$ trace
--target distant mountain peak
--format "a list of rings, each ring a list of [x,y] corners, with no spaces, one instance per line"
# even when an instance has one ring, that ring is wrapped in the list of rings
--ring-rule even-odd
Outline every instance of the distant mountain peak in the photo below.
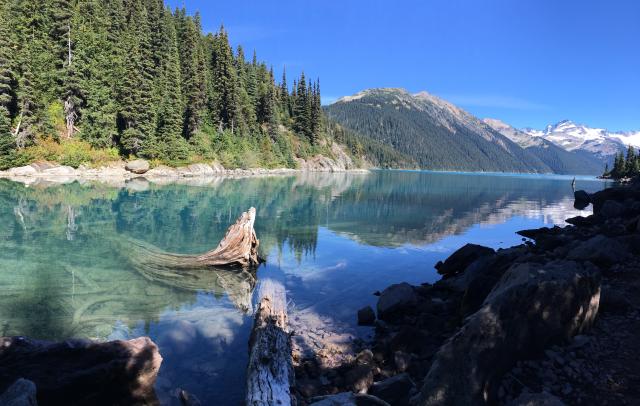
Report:
[[[409,92],[405,89],[401,88],[393,88],[372,88],[363,90],[355,94],[341,97],[331,104],[339,103],[343,103],[355,101],[363,98],[367,96],[378,94],[390,94],[405,95],[410,96]]]

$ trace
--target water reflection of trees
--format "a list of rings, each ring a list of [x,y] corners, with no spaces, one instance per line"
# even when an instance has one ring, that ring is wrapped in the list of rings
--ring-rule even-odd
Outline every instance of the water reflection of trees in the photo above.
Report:
[[[230,281],[225,278],[195,278],[188,288],[161,281],[152,282],[133,270],[123,248],[128,238],[134,238],[174,252],[195,253],[212,248],[239,214],[251,206],[257,207],[256,229],[264,254],[289,248],[299,257],[314,254],[318,239],[318,228],[322,226],[368,244],[386,246],[408,243],[426,243],[464,230],[475,223],[501,221],[508,216],[534,213],[567,197],[572,191],[556,180],[536,179],[524,181],[520,178],[387,172],[368,174],[311,174],[295,177],[228,179],[202,187],[146,184],[142,187],[120,189],[97,185],[82,186],[76,183],[45,188],[35,188],[0,180],[0,300],[1,334],[26,334],[34,336],[63,337],[73,335],[100,337],[107,336],[117,321],[132,324],[144,319],[147,324],[158,319],[163,311],[196,302],[196,291],[206,291],[219,297],[226,293],[239,310],[247,310],[253,284]]]

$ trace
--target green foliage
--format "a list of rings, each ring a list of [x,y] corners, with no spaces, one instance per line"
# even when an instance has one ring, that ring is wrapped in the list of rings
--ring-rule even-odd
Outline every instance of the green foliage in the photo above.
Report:
[[[95,149],[87,142],[73,139],[60,142],[49,139],[46,140],[41,140],[36,144],[21,150],[16,158],[22,164],[27,162],[44,161],[51,161],[76,168],[82,164],[98,165],[120,160],[117,148],[99,149]]]
[[[622,151],[617,154],[615,158],[613,167],[611,171],[605,170],[604,176],[619,179],[627,177],[636,177],[640,176],[640,154],[637,154],[633,146],[629,146],[625,155]]]
[[[15,162],[17,156],[42,159],[46,157],[76,166],[83,162],[95,161],[92,154],[99,149],[117,149],[122,156],[141,156],[158,162],[173,163],[218,159],[230,167],[295,166],[295,156],[321,149],[323,133],[319,82],[308,83],[302,74],[296,89],[289,93],[284,74],[282,83],[276,84],[271,69],[258,60],[254,50],[252,61],[247,61],[241,46],[234,54],[224,27],[214,34],[203,35],[199,15],[189,16],[184,9],[168,10],[162,0],[10,0],[0,6],[0,105],[2,115],[0,142],[3,156],[13,155],[2,162]],[[54,139],[72,150],[62,153],[47,139]],[[77,144],[65,142],[68,138],[82,142]],[[44,152],[44,146],[55,150],[48,154]]]

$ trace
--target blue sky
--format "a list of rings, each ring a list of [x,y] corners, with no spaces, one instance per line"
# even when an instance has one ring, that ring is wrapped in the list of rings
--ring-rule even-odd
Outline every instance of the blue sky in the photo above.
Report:
[[[255,48],[259,58],[273,65],[277,75],[286,65],[289,81],[303,69],[308,76],[320,78],[324,103],[372,87],[402,87],[414,92],[425,90],[451,101],[480,117],[498,118],[518,127],[540,127],[564,119],[614,130],[640,130],[640,0],[446,0],[398,1],[356,0],[331,1],[275,0],[250,1],[169,0],[171,6],[185,6],[189,13],[200,11],[205,31],[214,31],[224,22],[233,45],[242,44],[247,55]]]

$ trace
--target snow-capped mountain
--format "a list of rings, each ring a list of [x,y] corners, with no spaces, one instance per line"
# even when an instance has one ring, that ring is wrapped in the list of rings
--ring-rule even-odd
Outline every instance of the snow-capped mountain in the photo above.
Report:
[[[605,129],[588,127],[588,126],[577,124],[569,120],[565,120],[553,125],[549,125],[543,130],[538,130],[527,128],[521,130],[521,131],[534,137],[541,137],[559,146],[568,151],[574,151],[578,150],[585,151],[597,155],[601,158],[608,158],[630,145],[640,148],[640,131],[630,132],[611,132]]]
[[[484,119],[483,122],[511,140],[530,153],[536,156],[556,173],[565,174],[598,174],[602,173],[604,165],[603,160],[593,154],[580,150],[569,151],[540,135],[533,136],[517,129],[497,119]]]

